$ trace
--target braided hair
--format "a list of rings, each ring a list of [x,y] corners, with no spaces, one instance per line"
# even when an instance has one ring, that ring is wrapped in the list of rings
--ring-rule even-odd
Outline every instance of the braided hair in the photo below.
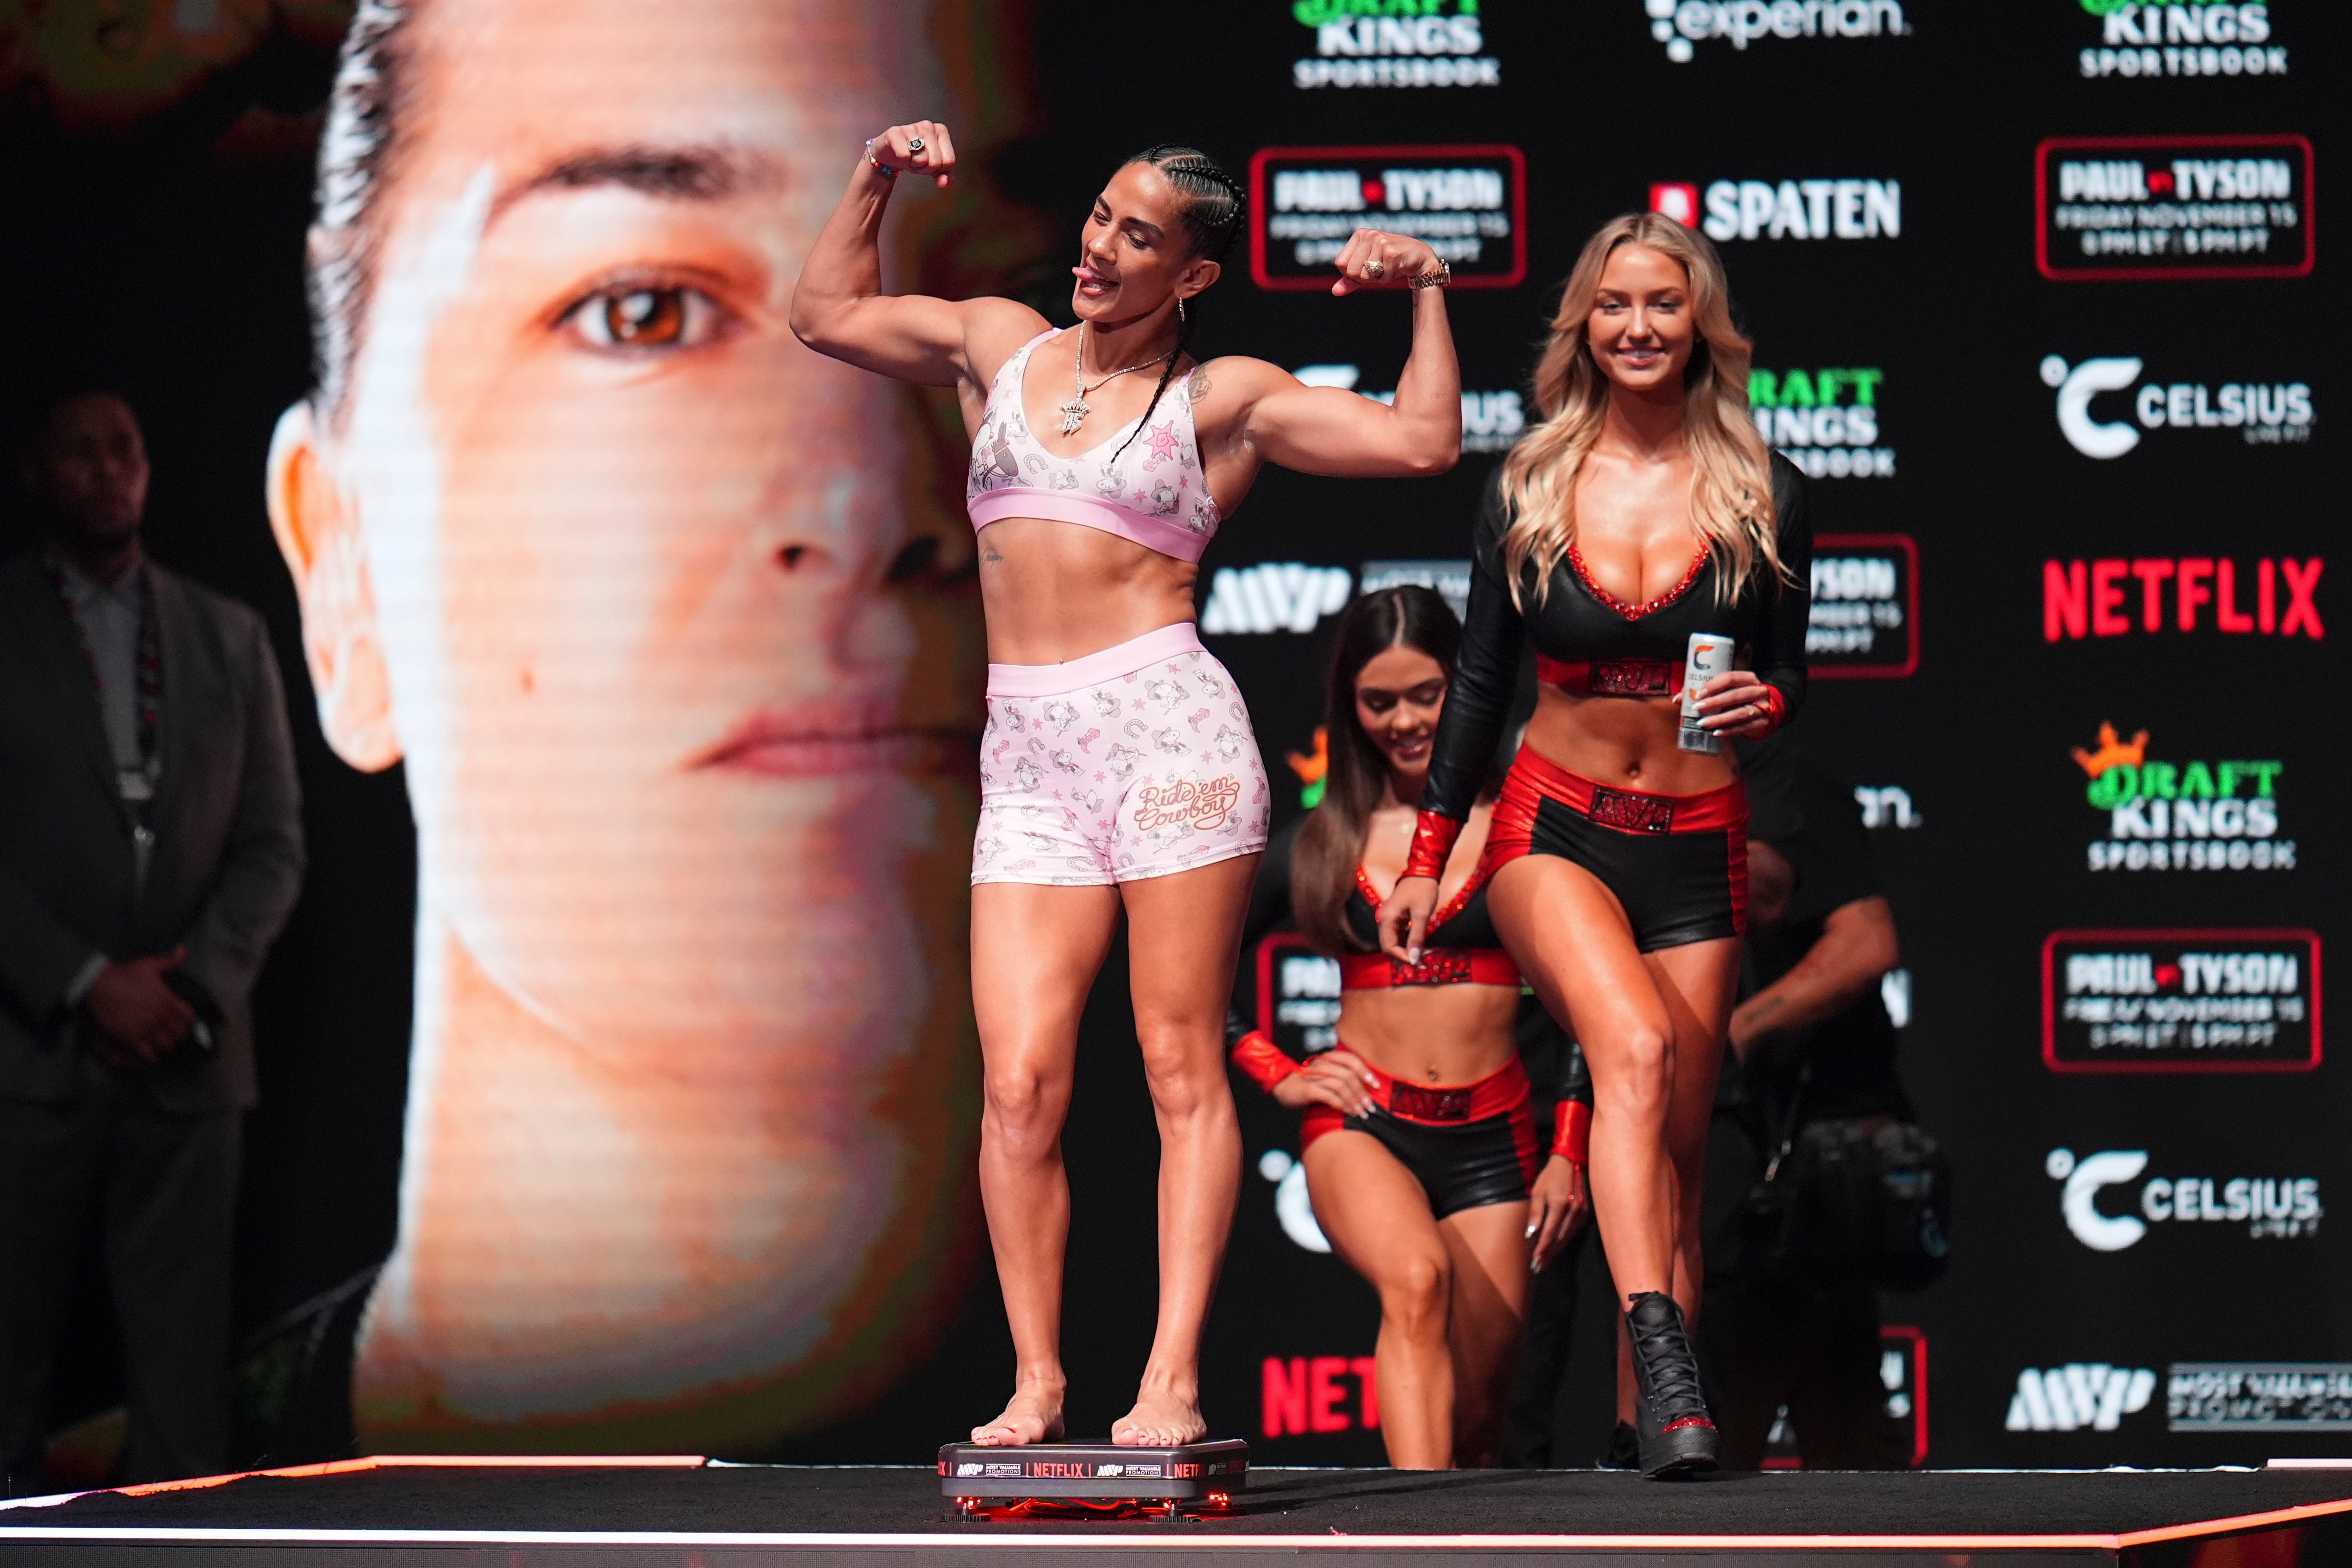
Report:
[[[1222,263],[1241,231],[1245,214],[1245,199],[1242,186],[1202,151],[1176,144],[1158,144],[1132,156],[1126,163],[1146,163],[1159,172],[1183,199],[1178,215],[1187,237],[1189,256]],[[1180,308],[1179,336],[1140,421],[1112,457],[1114,462],[1147,426],[1188,347],[1199,313],[1197,302],[1189,313]]]

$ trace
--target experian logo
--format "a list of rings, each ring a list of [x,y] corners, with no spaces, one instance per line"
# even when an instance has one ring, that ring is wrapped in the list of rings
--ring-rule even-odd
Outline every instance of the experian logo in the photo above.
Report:
[[[1896,0],[1644,0],[1653,36],[1664,45],[1668,59],[1683,64],[1694,58],[1694,43],[1713,38],[1727,39],[1738,51],[1766,38],[1834,37],[1847,38],[1907,36],[1911,30]]]

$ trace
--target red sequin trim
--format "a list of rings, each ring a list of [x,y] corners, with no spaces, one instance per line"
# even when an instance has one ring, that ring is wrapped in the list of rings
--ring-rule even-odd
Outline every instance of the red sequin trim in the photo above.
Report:
[[[1685,576],[1673,589],[1638,607],[1630,605],[1599,586],[1591,576],[1576,545],[1571,542],[1567,549],[1567,557],[1582,585],[1600,602],[1629,622],[1639,620],[1671,605],[1688,591],[1710,559],[1710,552],[1705,546],[1699,549]]]
[[[1714,1430],[1714,1425],[1711,1420],[1702,1417],[1685,1417],[1669,1424],[1663,1428],[1660,1435],[1664,1436],[1686,1427],[1702,1427]]]

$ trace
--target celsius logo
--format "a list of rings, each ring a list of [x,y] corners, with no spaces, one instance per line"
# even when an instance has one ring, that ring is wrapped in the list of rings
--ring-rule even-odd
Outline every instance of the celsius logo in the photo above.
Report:
[[[2084,1246],[2097,1252],[2120,1251],[2140,1241],[2154,1222],[2200,1220],[2246,1223],[2252,1237],[2315,1237],[2323,1213],[2318,1178],[2237,1177],[2224,1180],[2189,1176],[2151,1177],[2141,1184],[2137,1214],[2109,1215],[2096,1206],[2102,1189],[2138,1180],[2149,1166],[2147,1151],[2104,1151],[2079,1158],[2063,1147],[2053,1150],[2045,1160],[2046,1175],[2062,1183],[2061,1212],[2068,1230]]]
[[[1880,444],[1878,395],[1885,372],[1876,368],[1822,368],[1812,371],[1750,370],[1748,391],[1752,418],[1768,443],[1789,456],[1810,477],[1895,476],[1895,451]]]
[[[2297,860],[2295,841],[2277,838],[2280,823],[2275,783],[2284,766],[2278,760],[2191,760],[2182,765],[2146,758],[2148,732],[2143,728],[2126,743],[2111,723],[2101,725],[2098,748],[2074,747],[2071,756],[2089,779],[2085,796],[2090,806],[2107,816],[2107,835],[2090,841],[2087,859],[2091,871],[2294,869]]]
[[[2153,1369],[2123,1367],[2106,1364],[2071,1364],[2048,1370],[2027,1368],[2021,1372],[2005,1423],[2009,1431],[2116,1431],[2122,1416],[2138,1413],[2148,1406],[2158,1378]]]
[[[1315,30],[1317,57],[1297,59],[1294,66],[1294,83],[1299,88],[1499,86],[1499,60],[1479,53],[1485,46],[1477,0],[1295,0],[1290,8],[1296,21]]]
[[[2136,357],[2099,357],[2072,364],[2053,353],[2040,363],[2041,380],[2057,392],[2056,416],[2061,432],[2074,449],[2092,459],[2112,460],[2134,450],[2142,441],[2142,429],[2236,429],[2248,444],[2287,444],[2307,443],[2315,416],[2309,382],[2228,382],[2223,384],[2140,382],[2143,361]],[[2091,405],[2100,395],[2123,392],[2138,384],[2128,405],[2137,423],[2096,417]]]
[[[1902,37],[1911,32],[1898,0],[1644,0],[1653,36],[1665,46],[1667,58],[1680,64],[1693,59],[1695,42],[1727,38],[1738,51],[1766,38]]]
[[[1277,1221],[1288,1239],[1300,1248],[1311,1252],[1328,1253],[1333,1249],[1316,1220],[1307,1189],[1304,1165],[1286,1151],[1276,1149],[1267,1151],[1257,1163],[1260,1176],[1275,1185],[1275,1205]]]
[[[1719,180],[1706,185],[1703,194],[1691,183],[1663,183],[1651,186],[1651,209],[1689,226],[1703,204],[1706,215],[1697,222],[1706,235],[1719,243],[1768,238],[1862,240],[1901,235],[1901,182],[1873,179],[1804,179],[1776,182]]]
[[[2266,4],[2189,3],[2186,0],[2081,0],[2082,9],[2101,22],[2100,47],[2083,47],[2077,57],[2083,78],[2283,75],[2288,71],[2288,49],[2272,44],[2271,9]]]
[[[1266,563],[1249,567],[1219,569],[1213,579],[1211,595],[1199,622],[1202,633],[1230,635],[1282,632],[1304,633],[1312,632],[1321,619],[1344,608],[1351,593],[1351,575],[1346,569],[1292,563]]]
[[[1515,389],[1491,392],[1466,392],[1461,394],[1463,430],[1462,452],[1467,453],[1493,453],[1505,451],[1514,444],[1525,427],[1525,409],[1521,394]],[[1384,403],[1393,403],[1394,389],[1369,392],[1357,387],[1361,371],[1353,364],[1332,363],[1301,366],[1293,373],[1304,385],[1360,391],[1360,394]]]

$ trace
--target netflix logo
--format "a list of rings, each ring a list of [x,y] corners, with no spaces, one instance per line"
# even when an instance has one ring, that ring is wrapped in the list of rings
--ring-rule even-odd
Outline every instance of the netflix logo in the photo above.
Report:
[[[1380,1422],[1374,1361],[1371,1356],[1266,1358],[1263,1364],[1263,1427],[1265,1437],[1378,1429]]]
[[[2045,560],[2043,570],[2043,619],[2045,642],[2121,636],[2135,632],[2200,632],[2324,639],[2326,632],[2315,598],[2325,562],[2318,557],[2304,559],[2263,558],[2249,564],[2225,558],[2164,558]]]

